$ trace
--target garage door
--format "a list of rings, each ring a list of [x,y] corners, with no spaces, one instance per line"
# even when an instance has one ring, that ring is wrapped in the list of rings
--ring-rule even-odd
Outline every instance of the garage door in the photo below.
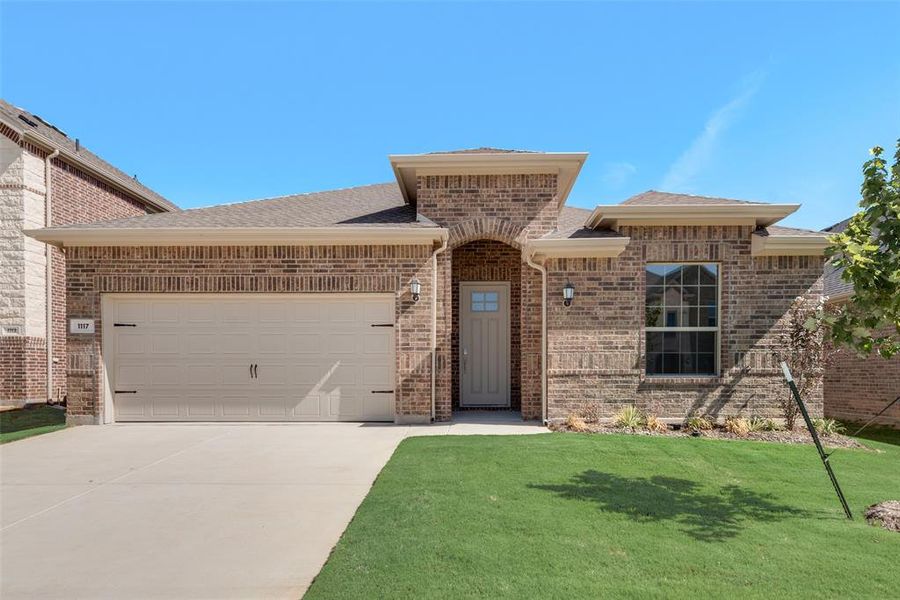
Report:
[[[391,421],[394,417],[394,298],[385,295],[217,296],[155,296],[107,298],[104,305],[105,348],[116,421]]]

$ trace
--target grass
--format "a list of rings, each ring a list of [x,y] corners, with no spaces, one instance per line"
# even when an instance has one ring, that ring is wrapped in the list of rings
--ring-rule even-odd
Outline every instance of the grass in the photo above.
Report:
[[[64,428],[66,419],[65,411],[44,405],[0,412],[0,445],[33,436],[51,432]]]
[[[781,598],[786,597],[893,597],[900,585],[900,535],[867,525],[861,517],[865,506],[888,499],[900,499],[900,447],[889,443],[865,442],[881,452],[838,449],[830,459],[856,518],[847,522],[813,446],[756,442],[612,435],[553,434],[537,436],[426,437],[405,439],[386,466],[305,598],[441,598],[474,597],[539,598],[600,597],[620,598],[705,597]]]

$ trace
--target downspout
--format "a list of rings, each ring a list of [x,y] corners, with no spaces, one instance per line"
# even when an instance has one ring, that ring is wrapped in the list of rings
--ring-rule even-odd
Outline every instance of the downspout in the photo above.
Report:
[[[53,401],[53,321],[52,248],[51,244],[45,244],[46,256],[46,271],[45,275],[46,295],[45,303],[46,315],[46,331],[45,335],[46,343],[46,382],[48,403]],[[52,224],[51,160],[60,154],[60,149],[56,149],[45,158],[45,226],[49,228]]]
[[[431,335],[431,421],[434,422],[436,415],[436,360],[437,338],[437,284],[438,280],[437,271],[437,255],[445,251],[448,246],[448,238],[444,238],[441,246],[432,253],[432,312]]]
[[[548,421],[547,404],[547,272],[544,266],[532,261],[533,254],[528,252],[526,247],[526,263],[531,267],[537,270],[541,273],[542,284],[541,315],[541,408],[542,422],[546,425]]]

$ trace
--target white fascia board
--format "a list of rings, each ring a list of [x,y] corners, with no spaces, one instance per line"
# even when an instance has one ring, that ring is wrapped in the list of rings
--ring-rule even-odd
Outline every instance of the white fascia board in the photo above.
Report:
[[[732,204],[708,205],[674,205],[670,206],[650,205],[601,205],[596,207],[584,224],[589,228],[595,228],[601,225],[612,227],[631,225],[665,226],[670,225],[749,225],[765,227],[773,224],[791,214],[799,208],[800,204]]]
[[[830,244],[827,236],[814,236],[768,235],[762,235],[755,233],[751,236],[751,256],[824,256],[825,250]]]
[[[608,238],[548,239],[538,239],[527,242],[526,251],[529,256],[540,259],[549,258],[602,257],[617,257],[624,251],[630,241],[629,237],[606,237]]]
[[[324,227],[320,228],[96,228],[37,229],[24,231],[26,235],[43,242],[61,247],[84,246],[176,246],[249,245],[416,245],[445,241],[449,235],[446,228],[420,228],[372,227],[366,228]]]
[[[406,154],[388,155],[391,165],[404,197],[407,202],[416,194],[416,176],[421,175],[533,174],[551,173],[559,176],[558,196],[559,206],[563,206],[588,155],[586,152],[563,153],[511,152],[510,153],[448,154]]]

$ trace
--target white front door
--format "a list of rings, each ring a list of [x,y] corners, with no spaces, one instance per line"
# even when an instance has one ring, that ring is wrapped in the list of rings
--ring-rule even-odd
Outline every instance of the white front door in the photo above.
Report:
[[[459,363],[461,383],[460,388],[460,406],[509,406],[510,368],[510,287],[508,283],[460,283],[460,324]]]
[[[117,421],[390,421],[394,419],[394,297],[372,294],[256,294],[176,295],[158,294],[112,296],[104,300],[104,353],[108,361],[111,398]]]

